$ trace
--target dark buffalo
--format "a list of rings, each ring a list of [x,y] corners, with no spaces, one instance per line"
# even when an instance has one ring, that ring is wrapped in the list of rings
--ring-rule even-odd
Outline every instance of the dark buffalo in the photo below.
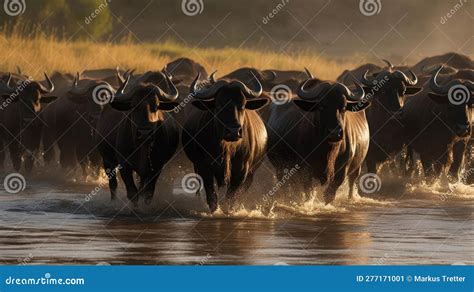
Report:
[[[450,176],[456,179],[464,158],[467,144],[471,135],[472,118],[469,112],[469,103],[472,107],[472,97],[468,98],[474,90],[474,82],[458,79],[454,79],[445,85],[439,86],[437,79],[442,67],[440,67],[430,80],[428,87],[432,92],[423,92],[409,99],[403,109],[403,122],[405,126],[410,149],[419,153],[425,176],[431,180],[447,172],[454,160],[458,167],[451,168]]]
[[[78,73],[76,79],[72,82],[71,86],[62,92],[63,96],[42,111],[41,115],[41,119],[45,124],[43,128],[43,137],[44,157],[46,162],[50,163],[54,156],[52,154],[51,149],[57,145],[59,150],[59,159],[62,167],[68,169],[74,168],[78,162],[82,169],[83,175],[87,176],[87,168],[90,164],[97,171],[100,160],[100,156],[93,142],[96,130],[95,129],[103,107],[113,98],[113,90],[110,84],[103,81],[92,79],[80,79]]]
[[[173,79],[179,80],[183,83],[189,85],[194,79],[196,75],[200,74],[202,79],[208,79],[208,74],[205,68],[200,64],[191,59],[187,58],[179,58],[171,62],[166,65],[166,71],[173,76]]]
[[[257,69],[248,67],[243,67],[245,68],[240,68],[228,74],[221,78],[227,80],[237,80],[247,84],[253,82],[255,78],[260,82],[264,91],[269,92],[278,83],[276,82],[277,76],[275,72],[269,70],[265,71],[261,71]]]
[[[273,106],[270,118],[267,124],[269,135],[268,157],[276,169],[278,178],[281,179],[285,169],[291,169],[296,165],[300,165],[299,177],[302,183],[301,185],[307,195],[312,191],[312,178],[318,179],[322,185],[328,184],[324,194],[325,202],[329,203],[333,201],[337,190],[348,175],[351,190],[350,195],[351,197],[354,183],[359,174],[369,146],[369,129],[364,110],[371,103],[362,101],[364,94],[363,88],[357,84],[357,92],[353,92],[341,83],[322,82],[316,79],[310,78],[301,85],[297,93],[301,99],[297,99],[292,103],[281,106]]]
[[[4,87],[2,94],[2,109],[0,114],[1,128],[0,136],[2,151],[8,147],[13,166],[16,171],[20,170],[23,157],[25,164],[25,169],[28,173],[33,168],[35,157],[39,149],[41,138],[41,128],[42,124],[39,117],[40,112],[43,104],[49,103],[57,98],[50,95],[54,88],[54,84],[45,72],[47,87],[39,82],[22,75],[3,77]],[[9,87],[11,82],[15,84],[14,88]],[[4,154],[2,153],[1,157],[3,165]]]
[[[153,198],[156,182],[164,166],[173,157],[179,142],[179,131],[175,121],[166,113],[173,110],[179,104],[175,102],[178,96],[177,90],[166,73],[161,75],[161,87],[151,83],[135,83],[126,90],[130,79],[129,75],[125,81],[119,89],[112,103],[102,113],[98,128],[98,133],[96,141],[103,160],[104,168],[108,176],[112,200],[116,195],[117,182],[115,168],[119,166],[121,176],[126,186],[128,199],[136,205],[141,196],[148,205]],[[140,184],[138,189],[134,181],[133,172],[137,173],[140,179]],[[171,87],[171,93],[167,93],[160,88]]]
[[[379,66],[371,63],[367,63],[367,64],[362,65],[352,70],[345,70],[336,80],[341,83],[347,86],[351,86],[355,81],[358,82],[363,78],[364,74],[368,71],[373,73],[374,74],[378,74],[376,73],[383,69]]]
[[[186,154],[193,164],[195,172],[202,178],[210,211],[214,212],[218,206],[218,200],[214,185],[214,178],[219,186],[228,185],[226,199],[230,202],[234,199],[237,192],[244,191],[251,185],[255,171],[261,163],[264,156],[267,142],[267,133],[263,121],[255,110],[262,108],[269,102],[269,98],[263,98],[263,89],[261,84],[255,77],[252,81],[256,83],[256,90],[249,89],[243,82],[236,80],[220,80],[205,88],[199,90],[197,83],[199,75],[191,85],[191,93],[194,98],[192,105],[196,107],[190,114],[183,127],[182,142]]]
[[[415,73],[421,75],[423,71],[432,66],[438,66],[441,64],[443,64],[456,69],[474,69],[474,63],[468,56],[456,53],[446,53],[446,54],[435,56],[425,58],[413,66],[412,69]]]
[[[415,86],[417,83],[417,76],[410,70],[410,78],[400,70],[394,70],[392,66],[378,73],[374,78],[368,77],[368,70],[364,75],[361,81],[365,85],[366,99],[370,99],[372,105],[366,110],[366,114],[371,138],[369,148],[366,159],[367,171],[371,173],[376,173],[379,165],[393,158],[402,151],[404,144],[404,127],[402,123],[402,108],[404,104],[405,97],[417,94],[423,89]]]

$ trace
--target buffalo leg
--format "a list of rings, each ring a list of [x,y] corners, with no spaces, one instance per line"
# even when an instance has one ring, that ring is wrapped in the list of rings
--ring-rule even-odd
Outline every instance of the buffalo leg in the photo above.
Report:
[[[204,164],[206,165],[199,166],[197,167],[198,173],[198,174],[202,179],[204,184],[204,188],[206,193],[206,197],[209,208],[211,212],[212,213],[216,211],[218,206],[218,199],[217,194],[214,187],[214,177],[212,168],[210,164]]]
[[[122,179],[123,180],[126,187],[127,195],[127,197],[136,207],[138,203],[138,198],[137,194],[138,192],[133,176],[133,172],[130,166],[123,166],[120,172]]]
[[[140,181],[140,185],[139,196],[143,196],[144,200],[146,204],[150,204],[153,198],[157,180],[161,173],[161,167],[160,170],[156,172],[150,176],[141,178]]]
[[[115,166],[116,168],[116,163],[111,162],[104,159],[104,169],[106,173],[108,179],[109,187],[111,195],[111,200],[115,200],[116,198],[116,193],[118,184],[116,175],[116,171]]]
[[[355,187],[355,183],[361,172],[361,168],[359,166],[359,168],[355,170],[351,173],[350,173],[348,178],[349,182],[349,199],[352,199]]]
[[[31,173],[32,169],[33,169],[35,157],[34,158],[34,153],[30,152],[31,151],[26,151],[24,159],[25,161],[25,169],[26,173]]]
[[[463,141],[454,145],[453,152],[453,161],[450,167],[449,172],[449,176],[448,176],[451,182],[457,182],[459,178],[459,174],[464,162],[464,159],[466,147],[466,143]]]
[[[370,159],[367,159],[366,162],[367,167],[367,171],[368,173],[377,174],[377,164],[374,160]]]
[[[43,131],[42,143],[43,145],[43,158],[46,164],[49,165],[53,160],[55,156],[54,141],[54,140],[50,133],[46,132],[48,131]]]
[[[340,172],[336,173],[336,174],[333,180],[329,183],[327,188],[324,193],[324,199],[326,204],[333,202],[336,196],[336,193],[338,189],[342,184],[344,182],[345,176],[345,172],[346,171],[342,170]]]
[[[18,172],[20,171],[21,167],[21,156],[20,145],[16,142],[14,142],[9,145],[10,157],[12,161],[14,169]]]

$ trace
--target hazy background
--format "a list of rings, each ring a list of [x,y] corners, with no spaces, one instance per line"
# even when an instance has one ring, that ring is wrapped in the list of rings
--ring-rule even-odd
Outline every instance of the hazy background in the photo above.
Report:
[[[46,34],[53,34],[68,39],[82,39],[115,42],[128,41],[153,43],[171,39],[183,45],[205,47],[231,47],[254,48],[289,53],[297,51],[313,51],[325,57],[337,57],[357,54],[364,55],[368,54],[370,58],[388,57],[396,62],[411,62],[426,56],[451,51],[473,56],[473,26],[474,6],[471,0],[410,0],[380,0],[381,6],[380,13],[373,16],[364,16],[359,9],[360,0],[281,0],[277,1],[257,0],[226,1],[220,0],[201,0],[204,6],[202,13],[195,16],[188,16],[183,13],[181,0],[47,0],[26,2],[26,11],[22,16],[13,17],[1,13],[2,30],[6,32],[21,24],[24,34],[40,31]],[[443,25],[440,19],[461,3],[460,8]],[[276,15],[265,24],[263,20],[281,3],[285,3]],[[100,14],[87,24],[85,18],[100,7]]]

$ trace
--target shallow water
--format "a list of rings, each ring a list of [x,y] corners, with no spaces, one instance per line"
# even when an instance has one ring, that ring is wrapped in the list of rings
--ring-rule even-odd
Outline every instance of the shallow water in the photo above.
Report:
[[[190,265],[211,264],[277,265],[362,264],[474,264],[474,245],[473,216],[474,186],[451,185],[451,192],[438,186],[412,185],[405,189],[398,180],[386,184],[386,189],[371,198],[356,197],[350,200],[339,194],[335,204],[326,206],[315,196],[305,202],[281,204],[277,202],[269,213],[260,211],[258,206],[251,208],[242,206],[229,213],[219,211],[213,215],[207,214],[204,196],[174,194],[170,192],[156,196],[152,206],[134,208],[127,204],[121,186],[119,200],[110,203],[107,187],[101,188],[102,180],[83,183],[34,177],[27,179],[27,189],[19,194],[9,194],[0,189],[0,259],[2,264],[182,264]],[[100,189],[96,195],[87,196],[97,185]]]

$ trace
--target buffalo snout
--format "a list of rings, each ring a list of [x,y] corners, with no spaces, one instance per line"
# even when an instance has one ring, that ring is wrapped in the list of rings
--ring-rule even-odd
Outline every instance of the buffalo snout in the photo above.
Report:
[[[227,127],[225,128],[224,139],[225,140],[229,142],[233,142],[237,141],[242,138],[242,127],[240,126],[236,127]]]

